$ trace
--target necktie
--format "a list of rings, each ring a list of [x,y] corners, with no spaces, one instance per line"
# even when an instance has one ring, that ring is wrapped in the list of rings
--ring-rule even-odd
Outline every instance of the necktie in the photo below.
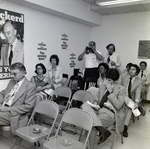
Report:
[[[14,86],[6,96],[4,101],[3,104],[4,105],[6,105],[11,106],[13,99],[18,89],[19,85],[20,84],[15,84]]]
[[[107,90],[103,96],[101,100],[99,105],[100,107],[101,109],[106,101],[107,103],[108,98],[106,97],[110,94],[108,90]]]
[[[141,79],[143,76],[143,69],[141,72]]]
[[[109,64],[110,60],[110,54],[107,59],[107,63]]]
[[[12,61],[13,55],[13,50],[12,52],[13,45],[10,45],[10,51],[9,60],[9,64],[10,66]]]
[[[131,76],[129,81],[128,88],[128,95],[130,99],[131,97],[131,91],[132,83],[132,79]]]

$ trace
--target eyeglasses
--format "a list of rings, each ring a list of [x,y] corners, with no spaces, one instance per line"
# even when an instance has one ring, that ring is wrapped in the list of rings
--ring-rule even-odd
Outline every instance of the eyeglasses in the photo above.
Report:
[[[10,73],[12,77],[13,76],[17,76],[18,73]]]

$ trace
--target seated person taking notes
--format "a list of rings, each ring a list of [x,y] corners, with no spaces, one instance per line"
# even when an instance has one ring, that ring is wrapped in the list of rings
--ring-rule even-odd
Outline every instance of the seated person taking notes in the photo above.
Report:
[[[119,73],[117,69],[110,68],[106,74],[106,79],[105,84],[100,85],[100,88],[102,88],[102,91],[100,91],[100,94],[103,94],[103,97],[101,99],[99,104],[100,108],[99,107],[98,111],[94,110],[88,103],[85,103],[81,106],[83,110],[84,110],[90,113],[93,118],[94,124],[93,122],[93,127],[97,129],[99,132],[100,138],[99,143],[101,143],[105,141],[111,134],[107,129],[109,127],[115,124],[120,125],[119,122],[120,124],[121,120],[123,121],[121,124],[124,125],[124,120],[125,115],[124,111],[125,99],[126,92],[125,88],[121,85],[117,83],[117,81],[119,78]],[[95,144],[94,143],[93,137],[95,139],[96,132],[95,134],[93,129],[91,134],[90,141],[90,145],[91,145]],[[90,147],[93,148],[92,146]]]

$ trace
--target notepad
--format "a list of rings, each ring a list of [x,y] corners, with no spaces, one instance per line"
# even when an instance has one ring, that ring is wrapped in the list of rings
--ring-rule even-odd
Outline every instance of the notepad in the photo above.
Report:
[[[135,108],[135,103],[133,101],[129,101],[128,105],[126,105],[132,109],[132,113],[135,114],[133,115],[137,117],[138,116],[141,114],[139,110],[137,109],[139,108]]]
[[[138,108],[134,109],[133,108],[132,112],[134,115],[136,117],[141,115],[140,110],[139,112]]]

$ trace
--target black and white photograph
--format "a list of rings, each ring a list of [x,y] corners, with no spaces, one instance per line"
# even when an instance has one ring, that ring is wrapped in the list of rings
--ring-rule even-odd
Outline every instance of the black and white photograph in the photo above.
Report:
[[[0,149],[150,149],[150,0],[0,0]]]

